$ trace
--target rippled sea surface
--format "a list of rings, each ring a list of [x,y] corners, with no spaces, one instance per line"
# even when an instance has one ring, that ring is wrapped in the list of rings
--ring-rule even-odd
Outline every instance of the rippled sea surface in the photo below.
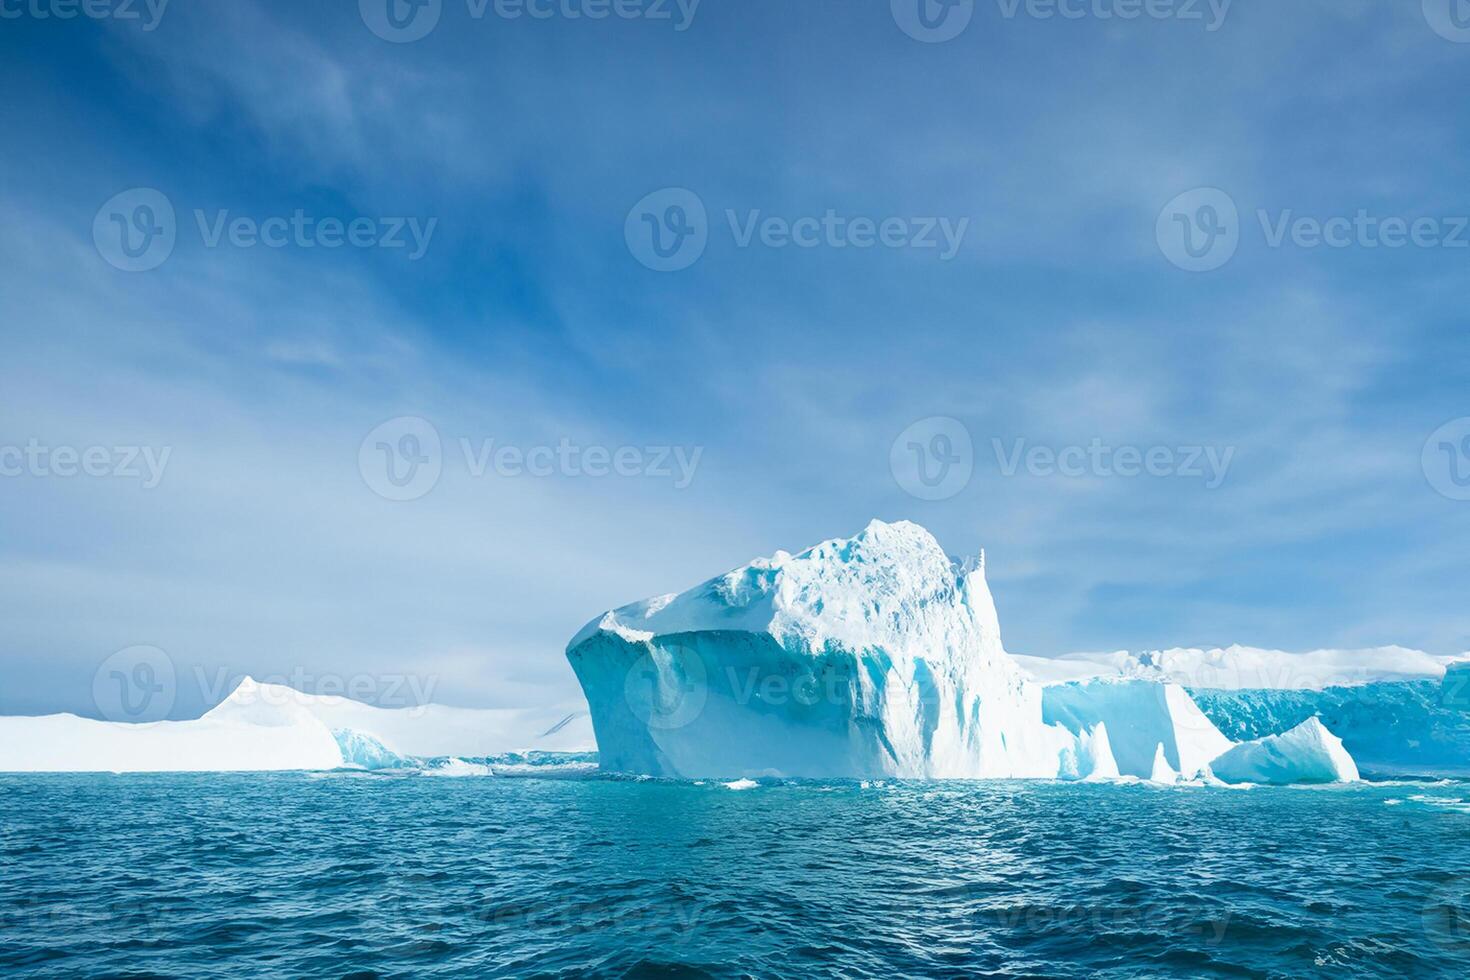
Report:
[[[370,977],[691,976],[1470,976],[1470,783],[1250,790],[1040,783],[772,783],[749,787],[604,778],[444,778],[343,774],[0,777],[0,974],[8,976]]]

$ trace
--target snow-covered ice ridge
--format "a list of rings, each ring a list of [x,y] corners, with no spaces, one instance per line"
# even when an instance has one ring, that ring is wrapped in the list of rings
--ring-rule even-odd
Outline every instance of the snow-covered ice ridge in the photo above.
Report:
[[[1162,780],[1352,781],[1359,775],[1337,739],[1311,719],[1243,747],[1225,736],[1179,684],[1161,678],[1092,677],[1043,687],[1004,650],[982,558],[951,560],[928,531],[914,524],[874,522],[853,538],[829,540],[796,555],[778,551],[679,594],[660,596],[610,611],[589,623],[571,641],[566,652],[588,699],[601,765],[609,770],[676,777],[1136,778]]]
[[[1441,680],[1452,664],[1470,658],[1470,654],[1439,656],[1398,646],[1351,650],[1330,649],[1296,653],[1235,645],[1223,649],[1176,648],[1158,651],[1067,654],[1056,658],[1012,655],[1027,673],[1042,683],[1102,677],[1124,677],[1172,682],[1188,688],[1219,690],[1311,690],[1426,679]]]
[[[1140,653],[1074,654],[1054,659],[1020,656],[1015,658],[1034,679],[1046,684],[1045,705],[1066,700],[1068,688],[1090,680],[1149,679],[1182,685],[1213,724],[1232,740],[1259,739],[1318,718],[1329,730],[1340,733],[1346,749],[1365,772],[1375,775],[1462,775],[1470,773],[1470,655],[1438,656],[1396,646],[1357,650],[1323,650],[1299,653],[1236,646],[1213,649],[1175,649]]]
[[[577,705],[542,710],[464,709],[432,704],[409,708],[381,708],[341,697],[306,694],[285,686],[259,683],[246,676],[225,700],[198,719],[135,724],[94,720],[67,714],[32,717],[0,717],[0,772],[171,772],[326,770],[348,767],[378,769],[411,766],[433,759],[498,756],[529,752],[581,753],[593,749],[589,721]]]

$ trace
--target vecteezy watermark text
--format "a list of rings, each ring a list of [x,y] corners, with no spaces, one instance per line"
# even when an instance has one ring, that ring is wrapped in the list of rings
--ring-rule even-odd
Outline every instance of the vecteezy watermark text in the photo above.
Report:
[[[80,17],[93,20],[114,20],[122,22],[139,21],[142,31],[151,32],[158,27],[170,0],[0,0],[0,19],[15,20],[26,18],[37,20],[72,20]]]
[[[1404,248],[1470,250],[1470,215],[1394,215],[1357,207],[1353,214],[1325,215],[1301,214],[1291,208],[1275,210],[1257,208],[1253,214],[1266,248],[1396,250]],[[1161,211],[1156,222],[1156,239],[1161,252],[1173,264],[1186,271],[1203,272],[1216,270],[1232,260],[1250,226],[1242,220],[1235,200],[1220,188],[1204,187],[1175,196]]]
[[[300,695],[342,697],[383,708],[410,709],[429,705],[439,681],[439,676],[396,673],[365,673],[343,674],[313,671],[299,665],[284,673],[269,673],[253,676],[223,667],[211,671],[195,666],[191,674],[205,704],[217,704],[233,693],[238,701],[279,706],[300,702]],[[242,692],[239,685],[249,676],[255,683]]]
[[[1216,489],[1224,482],[1235,455],[1235,447],[1194,445],[1141,447],[1132,445],[1112,446],[1095,437],[1085,446],[1078,444],[1064,446],[1028,445],[1025,438],[1014,439],[1009,446],[1000,438],[992,438],[992,446],[1001,474],[1006,477],[1014,476],[1023,469],[1029,475],[1039,477],[1061,476],[1068,478],[1098,477],[1103,478],[1171,477],[1202,479],[1206,489]]]
[[[1200,479],[1206,489],[1216,489],[1224,483],[1237,451],[1234,446],[1190,445],[1114,445],[1097,436],[1088,442],[1055,446],[1030,443],[1026,438],[992,438],[991,446],[1000,476],[1010,478],[1022,473],[1039,478],[1138,478],[1142,477]],[[949,499],[964,490],[972,479],[977,459],[969,428],[957,418],[938,416],[918,420],[903,430],[890,446],[890,469],[899,487],[918,499],[935,501]]]
[[[744,707],[758,704],[762,709],[780,708],[802,713],[825,706],[849,709],[854,700],[855,679],[852,666],[834,662],[821,665],[817,670],[792,668],[791,664],[712,665],[698,649],[677,643],[649,647],[630,665],[624,679],[624,699],[629,711],[645,725],[658,730],[677,730],[698,720],[712,697]]]
[[[660,444],[610,446],[580,443],[564,436],[554,443],[523,445],[486,438],[475,440],[463,436],[455,442],[468,477],[479,479],[491,474],[503,478],[643,478],[669,481],[675,490],[684,490],[692,483],[703,455],[704,447]],[[446,463],[443,442],[435,425],[419,416],[405,416],[386,421],[372,430],[359,446],[358,465],[365,484],[380,496],[392,500],[411,500],[424,496],[437,485]]]
[[[210,214],[196,209],[193,214],[202,240],[206,248],[218,248],[222,243],[239,248],[252,248],[259,245],[277,249],[288,247],[334,249],[344,247],[360,248],[409,249],[406,256],[411,262],[420,259],[426,252],[438,222],[437,217],[358,217],[348,220],[335,217],[315,217],[298,208],[288,216],[273,216],[262,219],[250,216],[231,217],[230,210],[218,210]]]
[[[1152,932],[1197,936],[1210,945],[1219,945],[1226,937],[1230,920],[1228,912],[1215,917],[1205,916],[1202,910],[1181,906],[1179,902],[1161,901],[1138,904],[1114,904],[1098,907],[1072,904],[1062,905],[1037,904],[997,909],[997,922],[1005,929],[1013,932],[1020,929],[1053,933],[1073,932],[1097,935],[1125,930],[1147,929]]]
[[[995,0],[1003,18],[1011,21],[1021,16],[1037,20],[1063,19],[1068,20],[1129,21],[1143,19],[1176,21],[1201,24],[1207,32],[1216,32],[1223,26],[1235,0]]]
[[[204,705],[214,706],[230,698],[239,704],[263,704],[278,707],[301,702],[304,696],[337,696],[386,708],[415,709],[430,704],[439,676],[396,673],[365,673],[343,674],[315,671],[298,665],[285,673],[253,675],[253,683],[245,684],[250,675],[224,666],[210,671],[198,665],[182,676],[170,654],[152,645],[138,645],[119,650],[102,661],[93,674],[93,700],[102,718],[117,722],[148,723],[167,718],[187,680],[192,680],[197,697]]]
[[[554,476],[599,478],[608,476],[629,477],[645,476],[672,479],[674,489],[685,489],[691,483],[703,453],[703,446],[621,446],[614,448],[598,445],[579,445],[566,438],[561,438],[555,446],[545,444],[526,447],[510,444],[497,445],[495,439],[485,439],[476,444],[461,437],[459,443],[470,476],[481,477],[492,469],[496,476],[545,478]]]
[[[334,249],[338,248],[403,250],[409,262],[421,259],[427,251],[438,223],[437,217],[399,216],[318,216],[298,207],[287,214],[264,216],[234,214],[230,209],[193,209],[193,222],[203,248]],[[161,192],[152,188],[134,188],[112,196],[96,213],[93,224],[93,243],[104,260],[122,271],[139,272],[155,269],[167,261],[175,247],[180,232],[173,203]]]
[[[686,31],[692,24],[701,0],[465,0],[464,6],[470,20],[479,22],[491,14],[502,20],[580,20],[599,21],[608,19],[671,22],[676,33]],[[359,0],[359,12],[364,23],[375,36],[392,43],[410,43],[427,37],[439,24],[446,5],[444,0]]]
[[[874,248],[932,250],[941,262],[953,259],[962,246],[970,224],[969,217],[912,216],[877,217],[844,213],[828,207],[819,214],[795,215],[772,215],[757,209],[725,209],[722,216],[736,248],[867,250]],[[703,255],[712,231],[703,199],[687,188],[670,187],[655,191],[640,199],[627,214],[624,227],[625,244],[635,259],[648,268],[663,272],[685,270]]]
[[[1171,21],[1202,25],[1207,32],[1216,32],[1223,26],[1234,0],[994,0],[1002,20],[1013,21],[1021,18],[1040,21],[1060,20],[1069,21],[1094,20],[1103,22],[1140,20]],[[939,43],[955,39],[968,28],[974,16],[977,0],[890,0],[890,9],[895,22],[903,32],[916,40],[928,43]]]
[[[749,248],[754,241],[767,248],[794,247],[808,249],[820,247],[865,249],[879,246],[890,249],[908,248],[939,249],[938,258],[942,261],[952,260],[961,246],[970,222],[968,217],[953,219],[945,217],[889,217],[878,219],[862,216],[846,217],[829,208],[820,216],[787,217],[781,216],[764,216],[759,209],[748,210],[742,215],[728,208],[724,213],[737,248]]]
[[[0,445],[0,477],[69,478],[79,477],[132,479],[141,481],[142,489],[153,489],[161,483],[172,453],[172,447],[94,445],[81,447],[67,445],[55,446],[46,445],[32,437],[25,445]]]
[[[465,0],[469,14],[475,20],[483,19],[489,9],[500,19],[515,20],[523,17],[534,20],[604,20],[609,18],[627,20],[671,21],[676,32],[686,31],[692,24],[701,0]]]

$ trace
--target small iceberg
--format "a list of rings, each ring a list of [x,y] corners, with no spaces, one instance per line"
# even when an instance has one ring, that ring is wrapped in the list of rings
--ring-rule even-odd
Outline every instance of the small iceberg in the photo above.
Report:
[[[1267,784],[1358,782],[1360,777],[1355,762],[1344,748],[1342,741],[1314,716],[1287,732],[1237,744],[1211,763],[1210,769],[1215,777],[1227,783],[1248,783]]]

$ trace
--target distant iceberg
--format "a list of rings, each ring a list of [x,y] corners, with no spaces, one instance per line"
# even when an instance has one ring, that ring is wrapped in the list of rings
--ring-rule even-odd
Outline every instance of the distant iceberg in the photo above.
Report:
[[[796,555],[778,551],[681,593],[660,596],[604,613],[573,636],[566,653],[587,697],[604,769],[684,778],[835,777],[973,778],[1022,777],[1086,779],[1125,776],[1170,782],[1210,775],[1212,763],[1236,748],[1181,687],[1160,673],[1129,678],[1100,664],[1068,664],[1044,686],[1003,650],[995,607],[984,573],[984,559],[951,560],[927,531],[913,523],[875,521],[853,538],[829,540]]]
[[[329,770],[344,767],[383,769],[415,764],[416,760],[444,757],[481,757],[533,750],[548,752],[582,752],[592,748],[590,725],[584,713],[560,707],[548,710],[464,709],[435,705],[387,710],[340,697],[306,694],[281,685],[261,684],[246,676],[225,700],[198,719],[137,724],[91,720],[68,714],[33,717],[0,717],[0,772],[164,772]]]
[[[1435,655],[1395,646],[1358,650],[1319,650],[1301,654],[1239,646],[1211,649],[1177,649],[1139,653],[1079,654],[1053,659],[1022,656],[1014,657],[1030,677],[1048,685],[1048,704],[1061,696],[1056,688],[1107,680],[1140,680],[1181,685],[1212,723],[1231,741],[1250,741],[1289,731],[1314,718],[1341,737],[1344,747],[1362,771],[1376,776],[1470,774],[1470,663],[1464,656]]]

